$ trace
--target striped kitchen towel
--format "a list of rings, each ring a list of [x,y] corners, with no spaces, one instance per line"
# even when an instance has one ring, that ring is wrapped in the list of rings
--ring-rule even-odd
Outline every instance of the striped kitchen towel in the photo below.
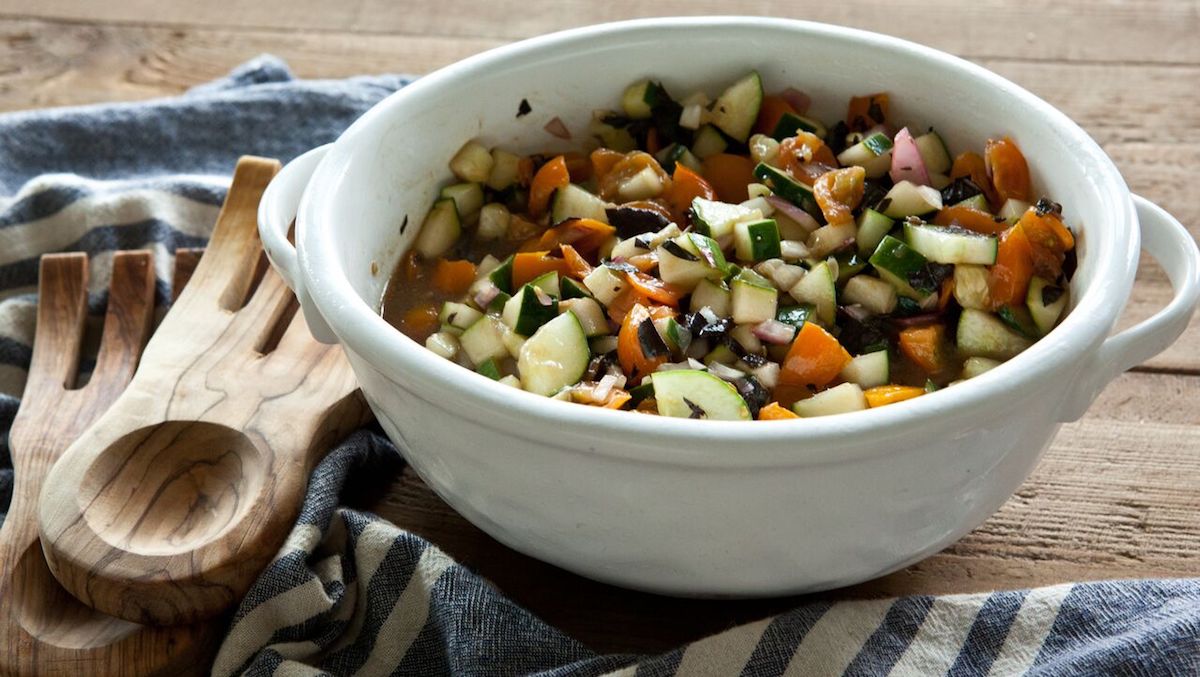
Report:
[[[657,656],[599,655],[535,617],[431,544],[347,502],[379,493],[403,465],[396,448],[377,432],[362,429],[343,443],[314,471],[302,515],[288,541],[237,610],[213,667],[213,674],[510,675],[823,675],[1200,674],[1200,580],[1159,580],[1092,583],[988,594],[809,603],[782,615],[742,626]],[[170,258],[175,248],[205,243],[237,156],[247,153],[287,159],[332,139],[365,109],[407,81],[392,75],[335,82],[297,82],[279,60],[263,57],[240,68],[227,78],[168,100],[0,115],[0,511],[8,505],[12,475],[6,435],[22,389],[32,341],[38,256],[51,251],[87,251],[92,257],[90,309],[98,313],[104,306],[112,250],[151,249],[157,257],[160,302],[169,298]]]

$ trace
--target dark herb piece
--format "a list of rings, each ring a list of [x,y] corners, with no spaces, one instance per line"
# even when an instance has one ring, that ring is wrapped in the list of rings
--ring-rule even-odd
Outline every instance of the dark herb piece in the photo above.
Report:
[[[1052,285],[1047,285],[1042,288],[1041,297],[1042,305],[1048,306],[1056,302],[1065,293],[1065,289],[1061,287]]]
[[[842,329],[837,338],[844,347],[853,354],[860,355],[882,348],[886,349],[890,344],[890,330],[885,318],[878,316],[869,316],[865,318],[859,319],[847,313],[844,308],[839,308],[838,323]]]
[[[864,185],[864,194],[861,204],[864,207],[872,208],[878,211],[885,211],[891,200],[886,200],[886,196],[891,187],[890,179],[867,179]]]
[[[1073,247],[1073,248],[1065,252],[1064,260],[1062,266],[1062,274],[1065,275],[1065,279],[1070,279],[1073,277],[1078,265],[1077,252],[1077,248]]]
[[[915,301],[906,297],[900,297],[895,310],[891,314],[898,317],[907,317],[919,314],[923,312],[919,304]]]
[[[1052,201],[1044,197],[1035,204],[1035,209],[1038,216],[1044,216],[1052,214],[1061,218],[1062,208],[1061,204]]]
[[[745,401],[750,411],[751,418],[757,419],[759,412],[770,400],[770,395],[765,387],[760,383],[758,379],[751,375],[733,382],[735,388]]]
[[[953,180],[952,183],[942,190],[942,196],[943,204],[948,205],[953,205],[983,193],[982,189],[967,177],[960,177]]]
[[[404,234],[408,225],[409,219],[408,215],[406,214],[403,219],[400,228],[400,234]]]
[[[733,322],[731,318],[722,318],[715,322],[706,324],[697,331],[693,331],[693,335],[700,338],[713,339],[720,339],[726,335],[733,327]]]
[[[650,232],[655,232],[669,225],[669,220],[654,210],[632,207],[615,207],[606,209],[606,215],[610,224],[616,228],[617,235],[623,239]]]
[[[723,344],[740,359],[752,368],[756,368],[765,364],[767,360],[762,356],[747,350],[742,344],[730,336],[725,335],[722,340]]]
[[[532,107],[527,100],[523,98],[520,102],[518,107],[518,111],[515,117],[519,118],[524,116],[528,114],[532,111]]]
[[[783,323],[791,325],[797,328],[801,328],[804,323],[812,314],[814,310],[813,306],[809,304],[802,304],[804,305],[790,306],[779,308],[776,316],[776,320]]]
[[[663,340],[656,327],[652,319],[647,318],[638,325],[637,332],[640,347],[644,356],[650,358],[669,355],[670,351],[669,348]]]
[[[597,381],[605,372],[609,365],[613,363],[613,351],[605,354],[594,356],[589,363],[584,376],[581,380],[588,381]]]
[[[702,419],[706,418],[706,411],[685,397],[683,401],[691,411],[691,415],[687,418],[692,419]]]
[[[847,140],[846,138],[849,133],[849,129],[845,121],[839,121],[829,128],[825,142],[827,147],[836,155],[841,153],[847,147]]]
[[[661,245],[665,250],[674,256],[683,260],[695,262],[701,260],[698,256],[688,251],[672,240],[667,240]]]
[[[643,383],[628,390],[631,398],[626,404],[624,408],[632,409],[646,399],[654,395],[653,384],[648,380]]]
[[[631,273],[636,273],[640,272],[636,267],[623,261],[618,262],[618,261],[609,260],[603,262],[602,265],[616,271]]]
[[[886,115],[876,99],[872,99],[867,112],[868,116],[877,124],[884,124],[886,121]]]
[[[938,290],[944,280],[954,274],[954,265],[931,262],[927,262],[921,269],[909,275],[907,281],[913,288],[921,291],[932,292]]]

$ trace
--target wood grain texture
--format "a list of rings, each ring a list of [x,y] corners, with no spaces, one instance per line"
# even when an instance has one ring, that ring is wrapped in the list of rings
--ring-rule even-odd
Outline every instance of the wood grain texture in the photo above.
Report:
[[[50,255],[42,259],[39,286],[38,324],[28,382],[9,438],[17,477],[13,501],[0,533],[0,599],[6,600],[0,616],[0,674],[81,675],[193,674],[201,670],[222,632],[219,625],[151,629],[96,612],[82,604],[60,586],[45,563],[39,542],[36,503],[47,471],[66,448],[101,415],[126,386],[132,376],[152,324],[154,305],[154,270],[149,252],[123,253],[113,256],[111,282],[98,363],[85,387],[73,388],[86,310],[87,258],[82,254]]]
[[[263,257],[256,226],[256,208],[263,189],[278,169],[278,162],[243,157],[204,256],[147,347],[133,381],[111,408],[68,449],[49,472],[39,502],[41,541],[49,568],[66,589],[91,607],[129,621],[166,625],[196,622],[219,614],[238,601],[281,545],[297,515],[312,467],[335,442],[366,420],[368,412],[340,348],[315,342],[295,308],[294,296],[277,275],[268,271],[255,289]]]

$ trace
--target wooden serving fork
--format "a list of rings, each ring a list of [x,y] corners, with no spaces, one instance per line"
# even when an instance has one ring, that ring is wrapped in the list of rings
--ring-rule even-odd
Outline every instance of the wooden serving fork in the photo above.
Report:
[[[162,628],[143,626],[97,612],[81,603],[62,588],[47,568],[39,542],[36,505],[46,472],[63,451],[112,404],[131,380],[152,325],[155,276],[150,252],[119,252],[112,258],[112,275],[100,349],[90,380],[81,388],[74,388],[86,313],[88,262],[85,254],[58,254],[43,256],[40,267],[37,325],[31,366],[21,404],[9,435],[16,483],[12,504],[0,533],[0,597],[6,610],[0,613],[0,674],[76,675],[83,674],[116,675],[182,674],[202,671],[220,636],[221,628],[212,624]],[[176,255],[175,290],[182,288],[199,251],[181,249]]]
[[[312,339],[292,293],[272,270],[264,267],[255,214],[261,194],[280,166],[273,160],[242,158],[205,254],[185,289],[147,345],[135,377],[111,408],[64,453],[46,477],[39,506],[41,543],[51,571],[67,590],[90,607],[131,621],[163,625],[190,623],[219,614],[240,599],[282,544],[299,511],[310,471],[331,445],[367,420],[370,414],[341,349]]]

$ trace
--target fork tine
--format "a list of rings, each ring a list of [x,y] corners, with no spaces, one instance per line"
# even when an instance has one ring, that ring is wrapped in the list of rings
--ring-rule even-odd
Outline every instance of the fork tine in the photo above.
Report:
[[[44,395],[52,396],[73,386],[77,373],[87,308],[88,263],[86,254],[78,253],[45,255],[40,261],[37,317],[34,345],[25,397]]]
[[[152,253],[146,251],[125,251],[114,254],[108,304],[101,343],[92,375],[86,387],[112,389],[114,396],[120,393],[133,375],[151,330],[154,306],[155,276]]]

